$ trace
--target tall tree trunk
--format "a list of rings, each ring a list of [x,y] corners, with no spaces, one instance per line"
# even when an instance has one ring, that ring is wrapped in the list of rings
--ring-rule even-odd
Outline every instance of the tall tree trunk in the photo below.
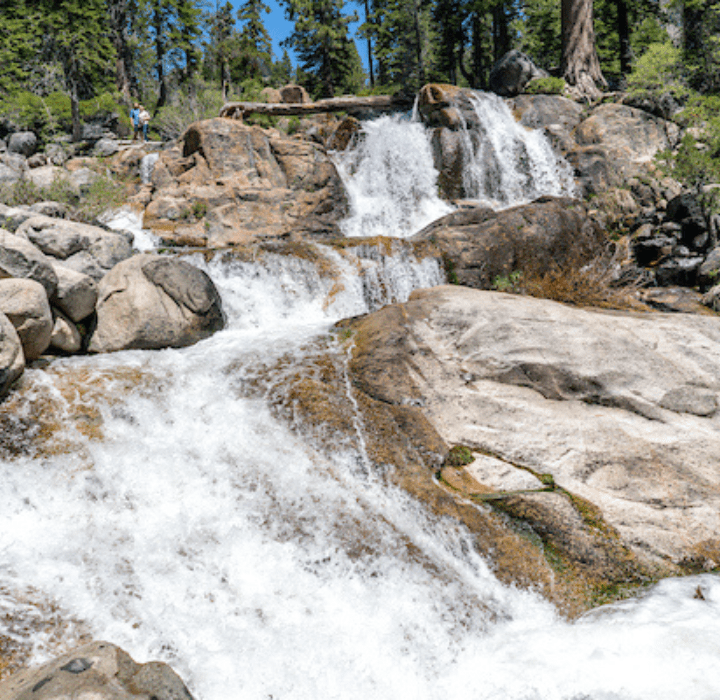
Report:
[[[508,20],[504,5],[504,2],[498,2],[492,7],[493,33],[493,57],[494,61],[500,60],[510,49],[510,42],[508,24]]]
[[[369,74],[370,85],[371,89],[375,84],[373,61],[372,41],[369,35],[367,38],[367,50]],[[368,0],[364,0],[365,21],[369,23],[369,14],[370,12]]]
[[[607,84],[602,74],[596,50],[593,23],[593,7],[592,0],[562,0],[561,5],[562,70],[563,77],[578,96],[590,98],[600,96],[599,85],[606,88]]]
[[[164,106],[167,100],[167,88],[164,62],[165,58],[165,35],[166,29],[162,14],[162,8],[156,6],[154,10],[153,25],[155,36],[156,68],[159,87],[159,96],[155,108],[155,115],[163,105]]]
[[[78,86],[74,68],[70,70],[68,77],[68,82],[71,110],[72,132],[72,142],[80,142],[82,139],[82,124],[79,107]]]
[[[630,33],[628,17],[628,6],[626,0],[615,0],[617,11],[617,28],[619,40],[620,52],[620,66],[622,75],[626,75],[631,71],[632,53],[630,42]]]
[[[426,71],[424,61],[424,56],[423,37],[421,27],[421,8],[419,0],[413,0],[412,4],[415,40],[416,44],[416,57],[418,69],[418,75],[420,86],[424,85],[426,81]]]
[[[112,39],[116,54],[116,87],[128,104],[131,102],[130,59],[130,53],[126,38],[126,32],[128,20],[128,13],[127,0],[113,0],[109,4],[110,21],[112,29]]]

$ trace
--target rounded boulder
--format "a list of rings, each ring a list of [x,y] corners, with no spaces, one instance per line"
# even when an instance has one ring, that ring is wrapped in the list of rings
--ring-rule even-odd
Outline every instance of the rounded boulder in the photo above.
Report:
[[[187,346],[207,337],[224,327],[224,318],[220,296],[210,278],[202,271],[185,261],[157,255],[138,255],[116,265],[100,282],[97,309],[97,325],[88,348],[92,352],[109,352],[127,349],[155,349]]]

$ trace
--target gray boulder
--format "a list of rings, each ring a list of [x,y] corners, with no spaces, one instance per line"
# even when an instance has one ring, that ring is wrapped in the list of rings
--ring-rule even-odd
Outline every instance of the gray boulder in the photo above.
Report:
[[[34,168],[27,171],[25,177],[31,182],[39,188],[48,188],[60,180],[66,180],[72,188],[72,182],[65,171],[61,167],[53,165],[42,165],[44,166]]]
[[[55,295],[51,298],[53,305],[64,312],[71,319],[76,322],[83,320],[94,311],[98,296],[97,285],[94,278],[61,264],[54,263],[53,267],[58,279],[58,283]]]
[[[47,157],[42,153],[36,153],[27,159],[26,165],[29,169],[33,169],[48,165]]]
[[[0,229],[0,279],[7,278],[25,278],[34,280],[43,286],[48,298],[52,298],[55,293],[58,281],[50,260],[33,244],[20,236],[14,235],[4,229]]]
[[[93,155],[96,157],[107,157],[113,155],[119,151],[119,143],[114,139],[106,138],[102,138],[96,142],[93,151]]]
[[[82,336],[78,328],[70,319],[57,309],[53,309],[54,323],[50,343],[51,347],[64,353],[73,354],[79,352],[82,348]]]
[[[0,163],[0,185],[11,185],[21,179],[21,172],[11,167],[4,163]]]
[[[101,270],[99,277],[118,263],[132,256],[132,247],[130,237],[124,233],[109,231],[99,227],[61,219],[39,215],[23,222],[17,231],[17,235],[25,237],[46,254],[62,260],[66,260],[68,266],[78,269],[69,259],[77,254],[83,252],[90,256]],[[97,278],[97,273],[89,275]],[[82,272],[88,273],[84,268]]]
[[[91,352],[107,352],[125,349],[155,349],[190,345],[210,335],[225,326],[220,297],[211,280],[205,273],[182,260],[151,255],[138,255],[117,265],[100,281],[97,311],[97,326],[92,336],[89,348]]]
[[[30,279],[2,279],[0,283],[0,312],[6,315],[15,328],[22,344],[24,354],[27,361],[31,361],[38,358],[49,347],[54,324],[50,307],[45,290],[41,284]]]
[[[410,238],[414,241],[427,241],[437,248],[458,284],[489,290],[498,277],[507,277],[515,271],[534,273],[584,264],[602,251],[602,235],[599,227],[588,215],[586,205],[581,201],[568,198],[542,197],[529,204],[498,211],[480,206],[462,208],[435,221]]]
[[[14,233],[23,222],[38,214],[34,214],[31,208],[21,207],[10,207],[0,203],[0,227]]]
[[[12,323],[4,313],[0,313],[0,398],[6,395],[12,384],[24,372],[25,360],[20,339]]]
[[[26,157],[32,156],[37,147],[37,143],[38,143],[36,135],[30,131],[26,131],[22,132],[17,132],[11,135],[8,144],[8,150],[12,153],[16,153]]]
[[[518,95],[531,79],[549,76],[546,72],[538,68],[529,56],[517,50],[513,49],[507,53],[492,67],[489,78],[489,89],[502,97],[512,97]]]
[[[698,273],[698,282],[702,288],[707,289],[720,283],[720,245],[711,251],[699,268]]]
[[[52,165],[62,166],[68,161],[68,154],[61,144],[53,143],[55,144],[50,144],[45,148],[46,156]]]
[[[34,669],[26,669],[0,683],[0,700],[55,700],[75,698],[90,700],[193,700],[189,691],[178,675],[167,665],[161,662],[137,663],[123,650],[112,644],[100,641],[91,643],[76,649]]]
[[[42,201],[34,204],[29,207],[30,212],[34,214],[38,214],[55,218],[59,218],[63,219],[68,217],[69,213],[68,207],[66,205],[59,202],[51,201]]]

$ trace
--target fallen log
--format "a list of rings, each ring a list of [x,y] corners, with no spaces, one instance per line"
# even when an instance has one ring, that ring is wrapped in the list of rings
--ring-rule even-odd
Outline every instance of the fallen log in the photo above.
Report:
[[[306,115],[310,114],[345,111],[350,114],[367,110],[382,111],[394,111],[406,109],[412,106],[412,99],[404,95],[379,95],[362,97],[350,96],[324,99],[308,103],[272,103],[234,102],[225,104],[220,111],[220,117],[241,119],[252,114],[263,114],[277,116]]]

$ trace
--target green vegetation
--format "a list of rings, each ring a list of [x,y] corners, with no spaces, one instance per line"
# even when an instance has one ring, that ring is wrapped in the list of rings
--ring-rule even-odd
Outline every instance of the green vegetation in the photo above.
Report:
[[[444,466],[455,467],[460,467],[472,463],[475,459],[470,448],[463,445],[455,445],[450,450],[444,462]]]
[[[547,77],[532,80],[525,88],[524,92],[531,94],[549,94],[562,95],[566,87],[565,79],[555,77]]]
[[[22,179],[11,185],[0,186],[0,201],[10,206],[27,206],[44,201],[53,201],[67,206],[74,220],[91,224],[105,211],[121,205],[125,200],[125,187],[123,183],[103,175],[99,175],[90,185],[81,192],[67,178],[56,178],[49,187],[39,187],[29,180]]]

